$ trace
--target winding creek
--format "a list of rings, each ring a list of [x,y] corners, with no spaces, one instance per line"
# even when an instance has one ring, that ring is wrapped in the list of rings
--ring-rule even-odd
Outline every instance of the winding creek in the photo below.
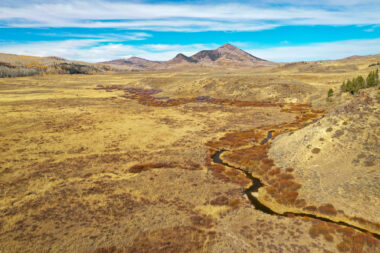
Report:
[[[286,103],[255,102],[213,98],[208,96],[201,96],[193,98],[187,98],[171,99],[168,97],[154,97],[153,95],[161,92],[163,90],[151,89],[127,88],[116,86],[104,86],[100,85],[95,89],[102,89],[107,91],[118,90],[122,90],[125,94],[120,96],[124,98],[137,100],[139,104],[150,106],[163,107],[167,107],[190,103],[207,103],[242,107],[246,106],[267,107],[274,107],[278,106],[282,108]],[[256,197],[260,188],[265,186],[259,178],[253,176],[251,172],[235,166],[233,166],[222,160],[221,156],[223,152],[230,151],[220,146],[218,147],[214,147],[211,157],[214,164],[218,164],[233,169],[243,172],[248,179],[252,182],[251,186],[247,188],[244,192],[251,203],[256,209],[270,215],[274,215],[288,217],[294,216],[305,217],[351,228],[357,231],[363,232],[372,235],[378,239],[380,239],[380,234],[369,231],[360,227],[355,226],[342,221],[338,222],[327,218],[308,213],[296,212],[298,213],[290,212],[280,213],[273,210],[264,204]],[[320,118],[309,105],[298,104],[302,108],[297,108],[297,104],[287,104],[290,108],[284,111],[291,113],[297,113],[301,115],[295,123],[283,124],[284,129],[290,131],[294,131],[304,126],[308,119],[310,119],[312,123],[316,123]],[[261,146],[266,144],[272,140],[274,130],[267,131],[267,136],[260,143]],[[308,117],[306,115],[308,111],[314,113],[313,115]],[[289,127],[294,130],[288,130]],[[305,106],[307,107],[305,111]]]
[[[214,163],[222,165],[234,169],[236,169],[244,173],[248,179],[252,180],[252,185],[244,191],[247,197],[255,208],[256,209],[270,215],[274,215],[286,217],[292,216],[305,217],[311,218],[335,224],[352,228],[359,231],[371,234],[378,239],[380,239],[380,234],[374,233],[369,231],[355,226],[344,222],[337,222],[327,218],[321,217],[315,215],[304,213],[296,213],[292,212],[278,213],[268,207],[259,201],[257,197],[256,197],[251,193],[257,193],[260,187],[265,186],[260,179],[255,177],[249,172],[245,170],[231,165],[223,161],[220,156],[223,152],[228,151],[223,149],[216,152],[211,156]],[[272,131],[269,131],[267,138],[262,141],[260,145],[263,145],[269,141],[272,137]]]

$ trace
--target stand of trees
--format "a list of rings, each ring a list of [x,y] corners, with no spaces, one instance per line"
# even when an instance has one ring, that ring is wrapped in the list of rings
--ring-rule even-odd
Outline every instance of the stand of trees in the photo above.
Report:
[[[380,65],[380,62],[375,63],[371,64],[367,67],[371,67]]]
[[[46,63],[46,64],[36,61],[32,63],[13,65],[9,63],[3,62],[0,61],[0,78],[11,77],[16,77],[31,76],[39,74],[49,73],[54,74],[91,74],[91,73],[107,71],[111,70],[111,67],[106,65],[84,64],[76,63],[72,62],[50,63]]]
[[[379,77],[378,68],[377,70],[371,71],[368,75],[366,79],[365,79],[361,76],[356,77],[351,80],[344,81],[341,87],[342,91],[346,92],[350,92],[351,94],[355,94],[359,92],[360,89],[378,86],[379,84]]]
[[[38,74],[39,72],[38,70],[24,67],[16,67],[6,63],[0,62],[0,78],[9,77],[17,77],[30,76]]]

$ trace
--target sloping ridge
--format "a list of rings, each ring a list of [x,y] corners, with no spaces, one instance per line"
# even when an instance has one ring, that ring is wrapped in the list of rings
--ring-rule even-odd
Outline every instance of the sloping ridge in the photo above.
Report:
[[[160,62],[147,60],[143,58],[137,57],[129,57],[131,58],[123,59],[119,59],[103,62],[102,62],[103,64],[122,65],[128,65],[137,67],[142,68],[148,68],[158,64],[160,64]]]
[[[181,53],[178,54],[172,59],[166,62],[166,64],[173,64],[190,63],[197,63],[197,61],[191,57],[189,57]]]

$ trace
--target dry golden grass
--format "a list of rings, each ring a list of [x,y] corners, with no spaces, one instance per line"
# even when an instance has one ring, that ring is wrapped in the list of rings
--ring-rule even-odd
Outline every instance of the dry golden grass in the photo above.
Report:
[[[95,89],[98,84],[122,85],[131,81],[127,76],[114,75],[82,76],[52,76],[25,78],[1,79],[1,135],[2,141],[0,166],[1,190],[1,245],[0,249],[6,252],[28,251],[33,252],[61,251],[84,252],[115,245],[119,248],[135,247],[140,233],[148,229],[155,235],[162,235],[156,231],[184,226],[204,230],[206,236],[211,228],[198,226],[191,217],[212,215],[217,218],[220,212],[227,213],[248,204],[241,193],[241,185],[233,181],[225,182],[208,173],[205,166],[209,153],[205,143],[230,131],[268,124],[268,122],[284,122],[293,116],[272,107],[241,107],[202,103],[192,103],[163,108],[141,105],[136,101],[118,97],[124,93],[116,91],[109,92]],[[221,207],[215,207],[209,203],[220,194],[226,195],[228,202]],[[241,175],[239,182],[249,183]]]
[[[203,71],[120,73],[69,76],[53,75],[8,79],[0,79],[0,192],[0,252],[144,252],[156,247],[160,252],[224,252],[231,251],[266,252],[283,250],[297,252],[335,250],[340,241],[318,236],[314,239],[307,234],[313,223],[308,220],[271,216],[254,209],[242,193],[250,182],[243,173],[212,163],[210,153],[219,147],[240,148],[224,156],[266,177],[281,205],[301,208],[306,205],[297,201],[306,197],[297,195],[299,181],[295,176],[298,167],[286,166],[279,170],[267,156],[269,145],[249,151],[249,145],[265,138],[267,131],[275,128],[274,136],[299,128],[301,123],[310,121],[319,115],[319,111],[303,105],[293,106],[285,103],[293,102],[300,103],[311,102],[319,108],[327,109],[335,105],[324,100],[329,86],[337,87],[350,73],[291,73],[284,70],[278,71],[263,68],[254,70]],[[165,106],[147,97],[139,96],[126,98],[125,88],[162,89],[155,97],[169,97],[174,100]],[[197,96],[210,96],[218,101],[193,101]],[[307,201],[310,211],[315,203]],[[334,84],[326,84],[326,80],[333,80]],[[268,107],[269,102],[277,105]]]

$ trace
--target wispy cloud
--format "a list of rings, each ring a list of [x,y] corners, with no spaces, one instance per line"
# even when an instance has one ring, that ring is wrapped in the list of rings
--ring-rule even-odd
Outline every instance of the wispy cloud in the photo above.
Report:
[[[102,28],[120,28],[167,31],[206,31],[210,30],[241,31],[251,31],[269,29],[279,26],[286,25],[351,25],[380,24],[380,6],[372,0],[358,1],[354,0],[340,1],[324,0],[316,4],[312,0],[302,1],[272,1],[272,5],[266,1],[257,1],[253,4],[225,3],[202,4],[178,3],[159,3],[155,4],[141,2],[133,3],[118,2],[102,0],[69,1],[56,1],[47,3],[22,1],[18,3],[0,5],[0,19],[5,26],[12,27],[79,27]],[[279,2],[283,5],[278,7]]]
[[[97,62],[120,58],[127,58],[132,56],[136,56],[152,60],[168,60],[174,57],[176,54],[181,52],[189,56],[201,50],[209,49],[213,49],[220,45],[212,44],[192,44],[188,45],[172,44],[158,44],[128,45],[117,43],[111,43],[103,44],[101,41],[92,39],[84,39],[80,40],[69,40],[50,42],[37,42],[25,44],[18,44],[0,43],[0,52],[4,52],[18,54],[42,56],[60,56],[69,59],[78,60],[82,60],[90,62]],[[253,49],[246,43],[241,44],[245,50],[258,57],[273,61],[283,61],[287,62],[305,60],[319,60],[336,59],[346,57],[353,55],[366,55],[375,52],[380,53],[380,39],[370,39],[368,40],[351,40],[323,43],[316,43],[300,46],[291,46],[273,47],[262,49]]]
[[[52,32],[48,33],[39,33],[39,35],[53,37],[71,38],[82,39],[96,39],[100,41],[116,42],[125,41],[136,41],[144,40],[147,38],[152,36],[153,35],[143,32],[128,32],[122,31],[119,33],[96,33],[88,34],[78,33],[64,32],[56,33]]]
[[[273,61],[284,61],[289,62],[289,61],[312,60],[322,60],[337,59],[355,55],[367,55],[375,53],[380,53],[380,39],[369,39],[365,40],[351,40],[322,43],[312,43],[307,45],[297,46],[292,46],[274,47],[263,49],[253,50],[255,49],[248,50],[250,53],[259,57]]]
[[[167,31],[186,32],[223,31],[251,31],[252,37],[242,36],[229,37],[236,45],[249,51],[256,56],[276,61],[285,61],[338,58],[357,54],[361,55],[380,52],[380,41],[376,37],[380,23],[380,6],[377,0],[270,0],[238,1],[233,3],[226,1],[186,1],[182,2],[133,0],[129,1],[113,0],[0,0],[0,28],[50,28],[48,29],[7,29],[12,31],[5,35],[0,42],[0,52],[46,56],[54,55],[72,59],[94,62],[132,56],[138,56],[154,60],[167,60],[181,52],[190,55],[202,49],[209,49],[217,47],[212,41],[221,41],[212,37],[215,33],[199,38],[189,38],[189,42],[182,39],[177,41],[168,39],[169,33],[154,33]],[[363,26],[364,35],[345,36],[344,38],[366,38],[366,40],[348,40],[337,42],[313,43],[318,35],[309,31],[308,35],[299,34],[300,41],[295,38],[298,34],[289,36],[276,27],[285,26],[301,26],[310,29],[315,25],[344,26],[351,27],[350,25]],[[271,36],[283,36],[276,45],[266,49],[263,47],[276,44],[268,41],[265,36],[261,37],[262,41],[251,41],[255,39],[253,31],[270,30]],[[320,33],[326,37],[317,41],[329,41],[330,33]],[[29,42],[27,34],[30,30],[36,36]],[[292,46],[299,41],[308,44]],[[12,37],[15,33],[26,35]],[[35,41],[51,39],[56,41]],[[253,42],[259,49],[254,50]],[[133,46],[125,44],[132,41]]]
[[[153,60],[167,60],[172,58],[180,52],[189,55],[193,54],[200,50],[215,48],[218,45],[212,44],[202,44],[180,45],[168,45],[152,44],[133,46],[120,43],[108,43],[104,44],[102,40],[90,39],[82,39],[80,40],[48,41],[43,42],[21,43],[0,43],[0,52],[26,55],[43,56],[58,56],[73,60],[81,60],[91,62],[98,62],[120,58],[127,58],[132,56],[136,56]]]

